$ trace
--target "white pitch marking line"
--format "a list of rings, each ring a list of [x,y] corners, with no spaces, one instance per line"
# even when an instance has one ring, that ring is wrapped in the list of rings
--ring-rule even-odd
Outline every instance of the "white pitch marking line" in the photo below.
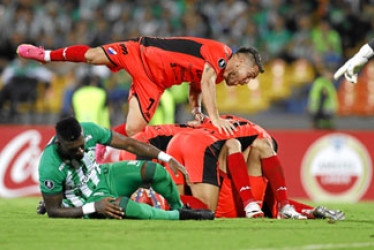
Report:
[[[359,242],[357,243],[352,243],[332,244],[325,244],[297,246],[288,247],[274,248],[257,248],[245,249],[248,250],[315,250],[326,249],[345,248],[360,248],[365,247],[374,246],[374,242]]]

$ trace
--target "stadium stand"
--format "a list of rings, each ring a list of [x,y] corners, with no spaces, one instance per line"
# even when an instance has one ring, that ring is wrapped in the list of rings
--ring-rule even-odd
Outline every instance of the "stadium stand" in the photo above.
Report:
[[[262,0],[234,1],[230,0],[220,1],[211,0],[147,1],[134,0],[130,1],[113,1],[62,0],[50,1],[43,0],[23,1],[1,1],[0,6],[0,73],[15,57],[15,47],[22,42],[27,42],[50,48],[59,48],[67,45],[80,44],[95,46],[142,35],[155,36],[191,36],[211,38],[228,44],[235,51],[238,47],[249,45],[257,47],[263,56],[265,63],[265,73],[248,85],[235,89],[219,85],[217,91],[219,107],[223,112],[233,112],[247,115],[276,110],[283,112],[303,113],[310,86],[318,74],[315,69],[333,61],[337,65],[350,55],[365,41],[372,37],[372,28],[370,1],[306,1],[286,0],[272,1]],[[76,71],[79,67],[63,64],[54,64],[46,66],[54,73],[50,87],[45,90],[42,85],[37,87],[37,99],[34,112],[47,115],[45,123],[53,123],[53,117],[58,117],[64,103],[64,94],[74,80],[70,71]],[[340,106],[338,114],[342,116],[371,116],[374,112],[373,81],[365,70],[360,77],[360,83],[355,86],[347,84],[343,81],[334,83],[337,87]],[[127,99],[120,100],[114,91],[109,96],[114,98],[108,103],[115,106],[114,110],[125,110]],[[114,80],[104,78],[110,90]],[[334,50],[326,50],[328,43],[332,43]],[[21,108],[20,113],[28,112]]]

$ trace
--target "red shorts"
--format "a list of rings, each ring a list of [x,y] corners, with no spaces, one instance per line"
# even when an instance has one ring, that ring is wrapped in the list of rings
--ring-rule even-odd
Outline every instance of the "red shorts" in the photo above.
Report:
[[[149,122],[153,116],[159,103],[161,97],[164,90],[151,80],[143,64],[140,53],[140,46],[138,42],[134,41],[126,41],[122,42],[114,43],[101,46],[108,58],[115,66],[110,68],[114,72],[124,69],[131,75],[133,80],[130,92],[129,99],[134,95],[138,100],[141,112],[145,121]]]
[[[225,177],[222,182],[222,183],[219,195],[218,203],[216,211],[216,218],[229,218],[244,217],[245,215],[243,210],[243,206],[238,193],[232,188],[232,181],[229,177]],[[252,193],[256,201],[262,206],[262,202],[264,198],[267,185],[267,179],[261,176],[259,177],[249,176],[249,179],[251,186]]]
[[[217,139],[205,131],[201,130],[194,130],[189,132],[176,134],[168,144],[167,153],[174,157],[178,161],[185,166],[189,174],[190,180],[193,183],[207,183],[219,186],[220,184],[218,169],[217,162],[218,164],[218,156],[224,141],[217,141]],[[185,184],[184,180],[181,174],[177,177],[168,168],[168,170],[176,184]]]

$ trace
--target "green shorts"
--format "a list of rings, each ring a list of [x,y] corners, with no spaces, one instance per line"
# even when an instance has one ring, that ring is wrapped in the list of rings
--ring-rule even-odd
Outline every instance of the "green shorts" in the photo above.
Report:
[[[116,198],[122,196],[130,197],[136,190],[144,184],[141,175],[141,168],[145,161],[139,161],[124,161],[113,163],[108,164],[104,164],[100,166],[101,170],[99,177],[100,181],[94,193],[87,199],[86,203],[91,202],[95,202],[105,197],[112,197]]]

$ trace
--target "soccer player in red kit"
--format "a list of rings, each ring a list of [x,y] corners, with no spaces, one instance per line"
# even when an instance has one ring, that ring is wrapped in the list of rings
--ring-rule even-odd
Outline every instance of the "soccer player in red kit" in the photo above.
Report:
[[[84,45],[77,45],[63,48],[52,51],[25,44],[18,46],[17,52],[21,57],[36,60],[44,63],[52,61],[59,61],[82,62],[97,65],[105,65],[114,72],[125,69],[133,78],[129,99],[129,109],[126,128],[127,135],[131,136],[143,129],[151,119],[158,105],[161,96],[165,89],[183,82],[190,82],[189,101],[196,119],[201,116],[201,101],[203,100],[206,110],[213,124],[221,132],[231,133],[235,129],[230,121],[220,118],[216,101],[216,89],[215,85],[225,80],[227,85],[232,86],[240,84],[246,84],[263,71],[261,58],[258,52],[252,48],[240,48],[234,55],[230,48],[224,44],[213,40],[199,38],[185,37],[162,38],[150,37],[137,38],[92,48]]]
[[[144,130],[134,135],[132,138],[150,144],[163,151],[166,152],[167,146],[172,137],[178,133],[193,130],[194,128],[188,126],[183,124],[165,124],[163,125],[145,126]],[[121,151],[119,155],[119,161],[126,160],[141,160],[141,157],[138,156],[127,151]]]
[[[267,138],[271,142],[272,151],[277,151],[277,144],[263,128],[242,118],[233,116],[223,116],[221,117],[234,120],[239,128],[231,140],[214,131],[208,129],[214,126],[207,122],[199,128],[194,129],[183,124],[148,126],[141,132],[133,137],[139,140],[148,143],[164,151],[170,142],[167,152],[171,153],[177,160],[188,167],[192,176],[191,182],[199,184],[191,186],[196,197],[207,203],[195,208],[209,208],[216,211],[216,217],[262,217],[263,213],[257,204],[261,205],[264,198],[273,218],[277,217],[279,211],[278,202],[271,187],[265,190],[269,181],[262,176],[261,156],[265,153],[259,151],[268,151],[269,144],[263,144],[262,138]],[[337,210],[329,210],[323,207],[314,208],[288,199],[289,204],[293,205],[297,213],[293,213],[291,218],[304,219],[305,217],[298,214],[302,213],[313,219],[313,213],[319,218],[337,218],[341,219],[344,214]],[[249,177],[250,185],[250,190],[244,189],[250,192],[250,200],[255,202],[248,207],[247,211],[243,210],[243,199],[248,199],[248,193],[239,192],[241,188],[246,186],[245,179],[237,182],[238,174]],[[123,150],[120,154],[120,160],[135,160],[136,156]],[[185,184],[183,176],[176,177],[170,171],[176,184]],[[191,205],[197,201],[185,196],[181,197]],[[241,164],[240,156],[242,150],[246,164]],[[184,185],[177,185],[180,192],[184,195]],[[228,158],[234,154],[234,160],[239,157],[239,161],[234,162]],[[248,172],[240,172],[243,167],[248,168]],[[221,139],[215,138],[212,134],[217,134]],[[281,217],[290,218],[290,215]],[[176,138],[170,141],[176,134]],[[270,169],[266,171],[278,171]]]
[[[181,164],[185,166],[189,174],[191,184],[190,186],[192,193],[205,201],[211,201],[213,204],[206,204],[215,211],[214,206],[218,203],[208,197],[217,197],[220,183],[218,167],[217,166],[219,156],[223,145],[229,139],[236,138],[240,144],[238,149],[227,153],[227,168],[233,182],[235,188],[241,199],[246,216],[250,218],[263,216],[260,206],[257,205],[251,190],[251,185],[249,182],[247,168],[247,163],[241,151],[249,150],[248,160],[249,164],[260,164],[263,176],[269,180],[269,184],[278,203],[279,207],[279,215],[285,218],[306,219],[306,217],[296,212],[289,202],[287,195],[287,189],[281,165],[278,157],[272,145],[272,138],[264,129],[259,126],[244,119],[232,116],[226,116],[225,118],[235,121],[236,130],[233,135],[226,135],[221,133],[212,125],[210,121],[204,123],[199,129],[175,135],[169,144],[167,152],[178,160]],[[177,184],[182,184],[184,181],[180,178],[174,178]]]

